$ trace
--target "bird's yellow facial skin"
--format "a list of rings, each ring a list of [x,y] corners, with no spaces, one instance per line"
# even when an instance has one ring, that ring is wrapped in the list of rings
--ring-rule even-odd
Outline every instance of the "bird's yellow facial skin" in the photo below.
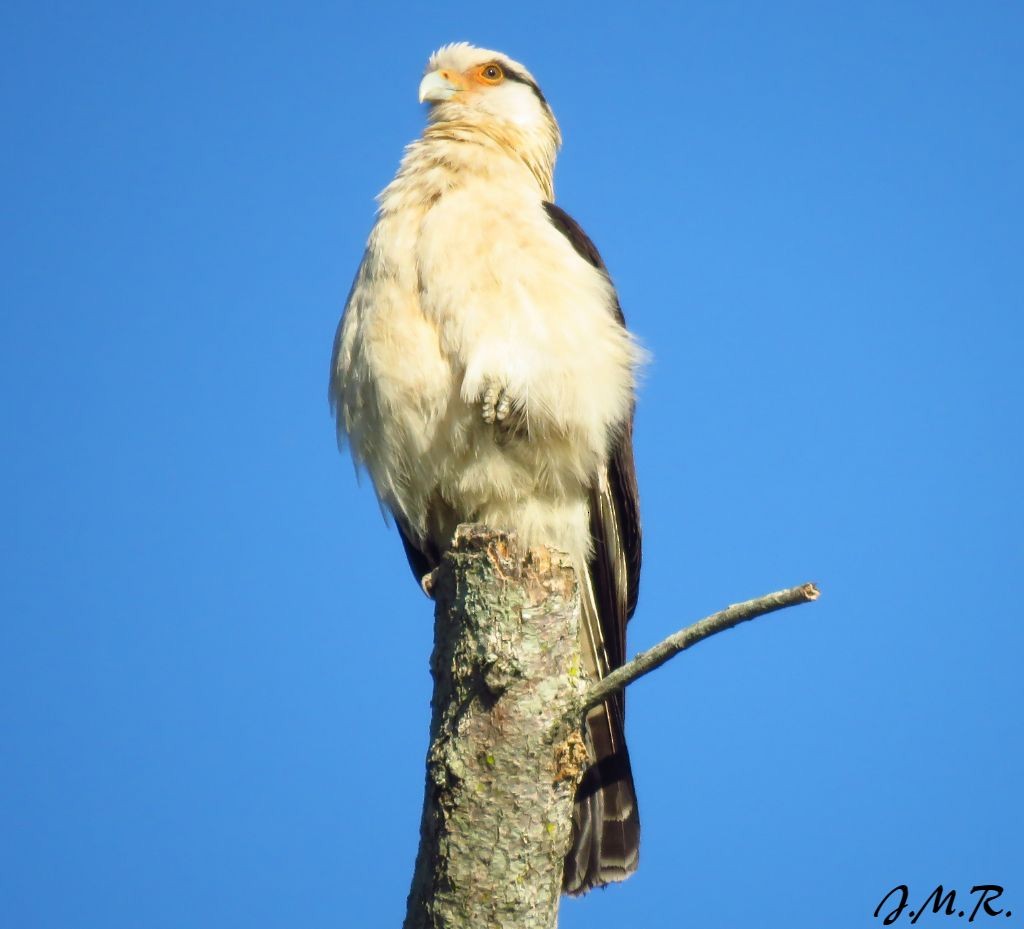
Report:
[[[461,73],[449,68],[438,69],[426,75],[420,85],[420,101],[436,103],[445,101],[457,94],[464,94],[482,90],[499,85],[505,80],[504,69],[496,62],[488,62],[471,68]]]
[[[442,69],[436,73],[444,80],[451,84],[458,90],[466,90],[466,83],[463,76],[450,69]]]

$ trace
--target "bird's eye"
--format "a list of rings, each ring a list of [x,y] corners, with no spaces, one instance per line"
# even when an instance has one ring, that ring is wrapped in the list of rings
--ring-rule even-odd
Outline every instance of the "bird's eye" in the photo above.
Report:
[[[479,74],[480,78],[487,83],[494,84],[500,83],[504,77],[504,73],[499,65],[493,63],[480,67]]]

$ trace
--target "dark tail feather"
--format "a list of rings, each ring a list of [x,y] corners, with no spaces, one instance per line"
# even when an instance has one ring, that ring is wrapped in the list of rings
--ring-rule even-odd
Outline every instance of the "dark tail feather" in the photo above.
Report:
[[[637,869],[639,848],[639,818],[631,769],[617,706],[610,702],[588,713],[586,728],[587,747],[596,761],[585,773],[577,792],[573,821],[573,844],[566,858],[563,876],[563,892],[577,896],[595,887],[624,879]]]

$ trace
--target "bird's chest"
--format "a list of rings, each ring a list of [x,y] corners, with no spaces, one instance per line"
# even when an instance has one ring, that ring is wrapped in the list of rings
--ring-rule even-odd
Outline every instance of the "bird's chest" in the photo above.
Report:
[[[418,231],[416,253],[418,298],[423,314],[437,329],[442,350],[458,364],[479,344],[502,344],[508,352],[520,352],[543,338],[546,327],[543,297],[537,284],[543,275],[543,256],[539,250],[538,224],[544,222],[539,199],[528,200],[507,187],[493,185],[468,185],[439,199],[425,215]]]

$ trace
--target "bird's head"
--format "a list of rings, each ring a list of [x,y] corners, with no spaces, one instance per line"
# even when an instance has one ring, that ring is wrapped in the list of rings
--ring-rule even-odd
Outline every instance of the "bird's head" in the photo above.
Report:
[[[522,154],[529,154],[546,163],[550,172],[561,140],[558,124],[536,81],[524,66],[499,52],[478,48],[466,43],[456,43],[442,47],[431,56],[419,88],[419,100],[430,105],[429,117],[432,123],[456,124],[476,128],[490,136],[504,141]]]

